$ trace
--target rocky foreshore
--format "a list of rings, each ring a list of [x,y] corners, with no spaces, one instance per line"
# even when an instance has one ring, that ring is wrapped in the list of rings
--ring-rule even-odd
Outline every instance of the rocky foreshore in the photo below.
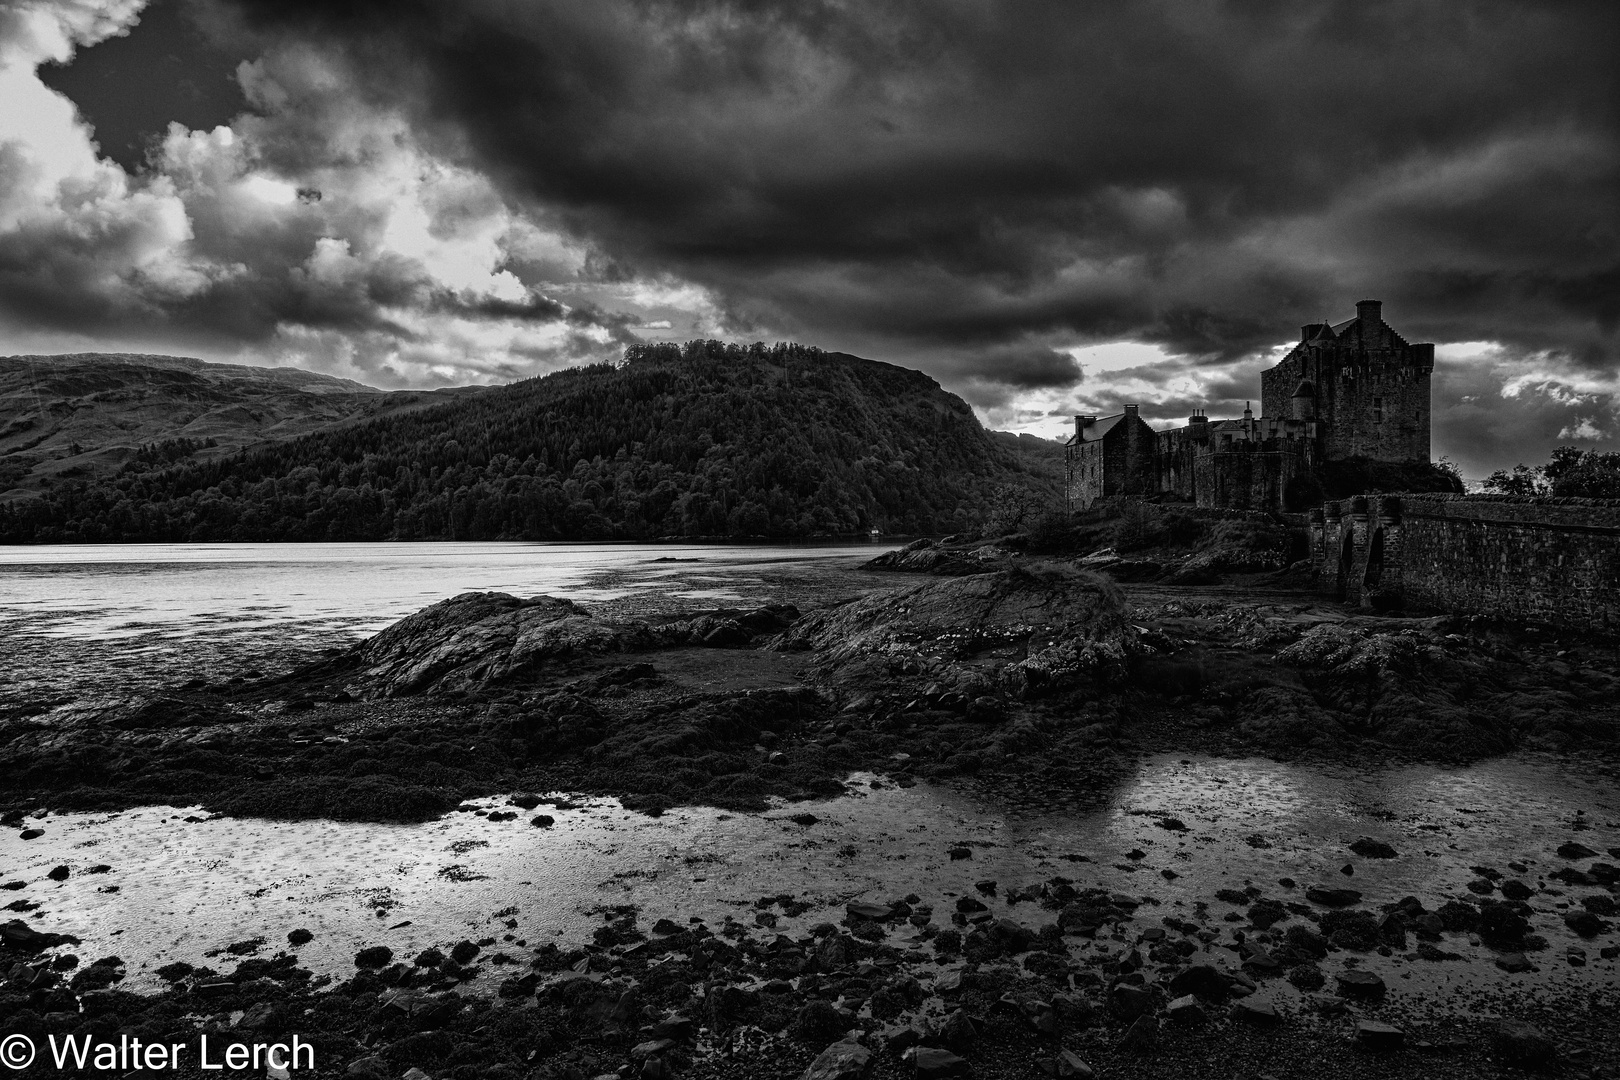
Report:
[[[612,795],[648,815],[692,803],[755,812],[776,801],[840,795],[852,770],[871,770],[893,785],[962,781],[1026,808],[1094,804],[1150,749],[1452,763],[1523,748],[1607,760],[1620,727],[1620,664],[1609,644],[1452,618],[1368,616],[1291,589],[1285,573],[1226,588],[1114,582],[1070,561],[1032,559],[996,548],[972,574],[955,565],[908,566],[868,595],[805,613],[783,606],[644,619],[601,616],[569,600],[470,593],[424,609],[356,647],[255,679],[184,681],[152,696],[14,708],[0,718],[0,798],[10,827],[45,809],[117,809],[162,802],[239,816],[429,821],[472,797],[535,790]],[[21,918],[0,930],[0,1022],[24,1034],[179,1040],[203,1032],[304,1036],[316,1044],[322,1074],[385,1078],[801,1077],[813,1080],[926,1076],[1469,1077],[1540,1067],[1575,1076],[1619,1075],[1615,979],[1590,992],[1507,989],[1462,1002],[1433,987],[1388,985],[1367,958],[1444,971],[1465,938],[1505,973],[1552,965],[1610,970],[1617,956],[1614,851],[1567,841],[1557,874],[1537,877],[1520,866],[1482,867],[1468,893],[1368,904],[1346,883],[1265,882],[1221,891],[1168,915],[1148,892],[1102,891],[1082,875],[980,885],[976,892],[850,904],[843,921],[788,931],[801,901],[792,893],[761,897],[740,919],[639,925],[635,909],[609,910],[593,941],[538,947],[510,933],[396,958],[385,945],[360,951],[354,976],[335,983],[249,941],[229,971],[169,964],[165,993],[124,993],[116,956],[87,963]]]
[[[788,605],[650,619],[599,616],[570,600],[471,593],[428,607],[359,645],[279,674],[215,681],[197,678],[133,697],[14,705],[0,712],[0,808],[116,809],[158,801],[240,815],[422,821],[475,796],[517,790],[569,790],[616,796],[650,812],[685,803],[758,811],[769,799],[835,795],[851,770],[885,771],[899,781],[964,777],[1014,790],[1034,785],[1065,802],[1100,798],[1142,751],[1183,749],[1353,760],[1468,761],[1521,748],[1609,756],[1620,746],[1620,664],[1613,643],[1448,617],[1391,617],[1348,611],[1267,575],[1225,588],[1116,583],[1062,561],[1022,559],[1005,568],[975,575],[884,575],[869,595],[802,614]]]
[[[973,893],[849,903],[842,918],[791,935],[777,928],[806,910],[792,894],[760,897],[740,919],[639,922],[635,908],[607,908],[591,942],[536,947],[511,933],[396,957],[386,945],[359,950],[349,979],[316,976],[260,939],[222,949],[223,970],[175,962],[158,970],[170,989],[152,995],[123,992],[124,963],[115,955],[88,962],[73,953],[74,940],[34,930],[20,920],[0,925],[0,1028],[31,1037],[175,1045],[209,1033],[219,1042],[299,1039],[313,1047],[319,1075],[412,1080],[764,1077],[847,1080],[863,1077],[1472,1077],[1543,1072],[1572,1077],[1620,1076],[1620,989],[1611,977],[1590,995],[1501,991],[1455,1000],[1421,996],[1371,970],[1370,958],[1415,967],[1455,963],[1461,939],[1487,943],[1504,973],[1549,964],[1614,966],[1620,951],[1611,920],[1620,872],[1598,852],[1571,840],[1559,848],[1556,880],[1531,885],[1494,868],[1480,868],[1486,890],[1443,902],[1409,897],[1375,908],[1353,889],[1331,884],[1224,890],[1198,903],[1189,918],[1165,913],[1152,895],[1109,892],[1063,876],[1021,884],[981,881]],[[1541,934],[1548,899],[1579,896],[1563,919],[1588,945],[1552,957]],[[308,930],[287,933],[289,950],[309,942]]]

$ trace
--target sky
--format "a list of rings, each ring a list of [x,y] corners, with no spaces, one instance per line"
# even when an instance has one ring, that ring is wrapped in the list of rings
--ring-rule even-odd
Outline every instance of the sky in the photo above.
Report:
[[[1077,413],[1108,414],[1133,401],[1155,426],[1239,413],[1305,323],[1343,320],[1367,297],[1408,341],[1435,341],[1434,450],[1472,475],[1545,458],[1555,444],[1620,449],[1620,6],[1609,0],[1121,0],[1099,5],[1050,0],[574,0],[521,4],[503,0],[0,0],[0,352],[141,351],[319,370],[387,388],[502,382],[612,358],[639,340],[794,340],[922,369],[970,402],[990,427],[1059,437]]]

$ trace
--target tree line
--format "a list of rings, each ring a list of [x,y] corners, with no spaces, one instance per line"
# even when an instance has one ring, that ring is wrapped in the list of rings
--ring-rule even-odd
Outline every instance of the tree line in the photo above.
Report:
[[[991,438],[964,403],[918,371],[798,345],[698,342],[630,346],[622,363],[571,369],[434,406],[207,459],[170,460],[177,446],[140,454],[114,478],[59,486],[41,497],[0,507],[0,542],[456,540],[641,540],[666,536],[801,537],[864,533],[933,533],[973,528],[998,490],[1028,488],[1059,501],[1059,482],[1050,456],[1021,452],[1015,440]]]
[[[1497,470],[1484,480],[1485,490],[1503,494],[1603,498],[1620,498],[1620,452],[1583,451],[1571,444],[1555,448],[1546,464],[1534,467],[1518,464],[1511,470]]]

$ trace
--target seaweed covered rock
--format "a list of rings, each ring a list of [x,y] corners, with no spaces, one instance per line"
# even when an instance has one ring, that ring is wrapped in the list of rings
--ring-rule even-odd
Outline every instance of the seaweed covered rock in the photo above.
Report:
[[[1110,683],[1122,677],[1136,641],[1122,593],[1109,581],[1060,563],[1031,562],[1012,569],[941,580],[875,594],[807,615],[772,643],[772,648],[814,650],[817,673],[835,684],[865,684],[899,675],[919,675],[966,696],[997,690],[1028,698],[1044,691]]]
[[[687,645],[727,648],[748,647],[758,635],[779,632],[798,615],[791,607],[760,608],[754,611],[708,612],[658,624],[632,619],[618,620],[599,617],[567,599],[545,596],[524,599],[501,593],[473,591],[430,606],[391,625],[359,647],[354,658],[362,669],[353,688],[369,697],[392,697],[428,692],[475,690],[521,678],[539,670],[548,661],[564,657],[641,651]]]
[[[600,653],[650,648],[655,642],[644,623],[617,623],[596,618],[569,600],[545,596],[525,600],[499,592],[465,593],[420,610],[385,629],[359,647],[359,659],[365,669],[359,681],[369,695],[398,696],[432,690],[467,689],[506,679],[551,657],[579,653]]]
[[[865,569],[925,573],[941,576],[962,576],[978,574],[1009,568],[1014,562],[1015,554],[1006,548],[993,544],[963,544],[924,538],[879,556],[864,564]]]

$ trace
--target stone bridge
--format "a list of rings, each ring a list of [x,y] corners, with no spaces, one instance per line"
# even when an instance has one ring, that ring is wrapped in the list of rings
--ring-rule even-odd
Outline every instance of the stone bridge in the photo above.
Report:
[[[1360,496],[1327,504],[1311,512],[1309,522],[1310,557],[1319,586],[1363,607],[1392,608],[1402,604],[1562,627],[1620,631],[1620,500],[1433,494]]]

